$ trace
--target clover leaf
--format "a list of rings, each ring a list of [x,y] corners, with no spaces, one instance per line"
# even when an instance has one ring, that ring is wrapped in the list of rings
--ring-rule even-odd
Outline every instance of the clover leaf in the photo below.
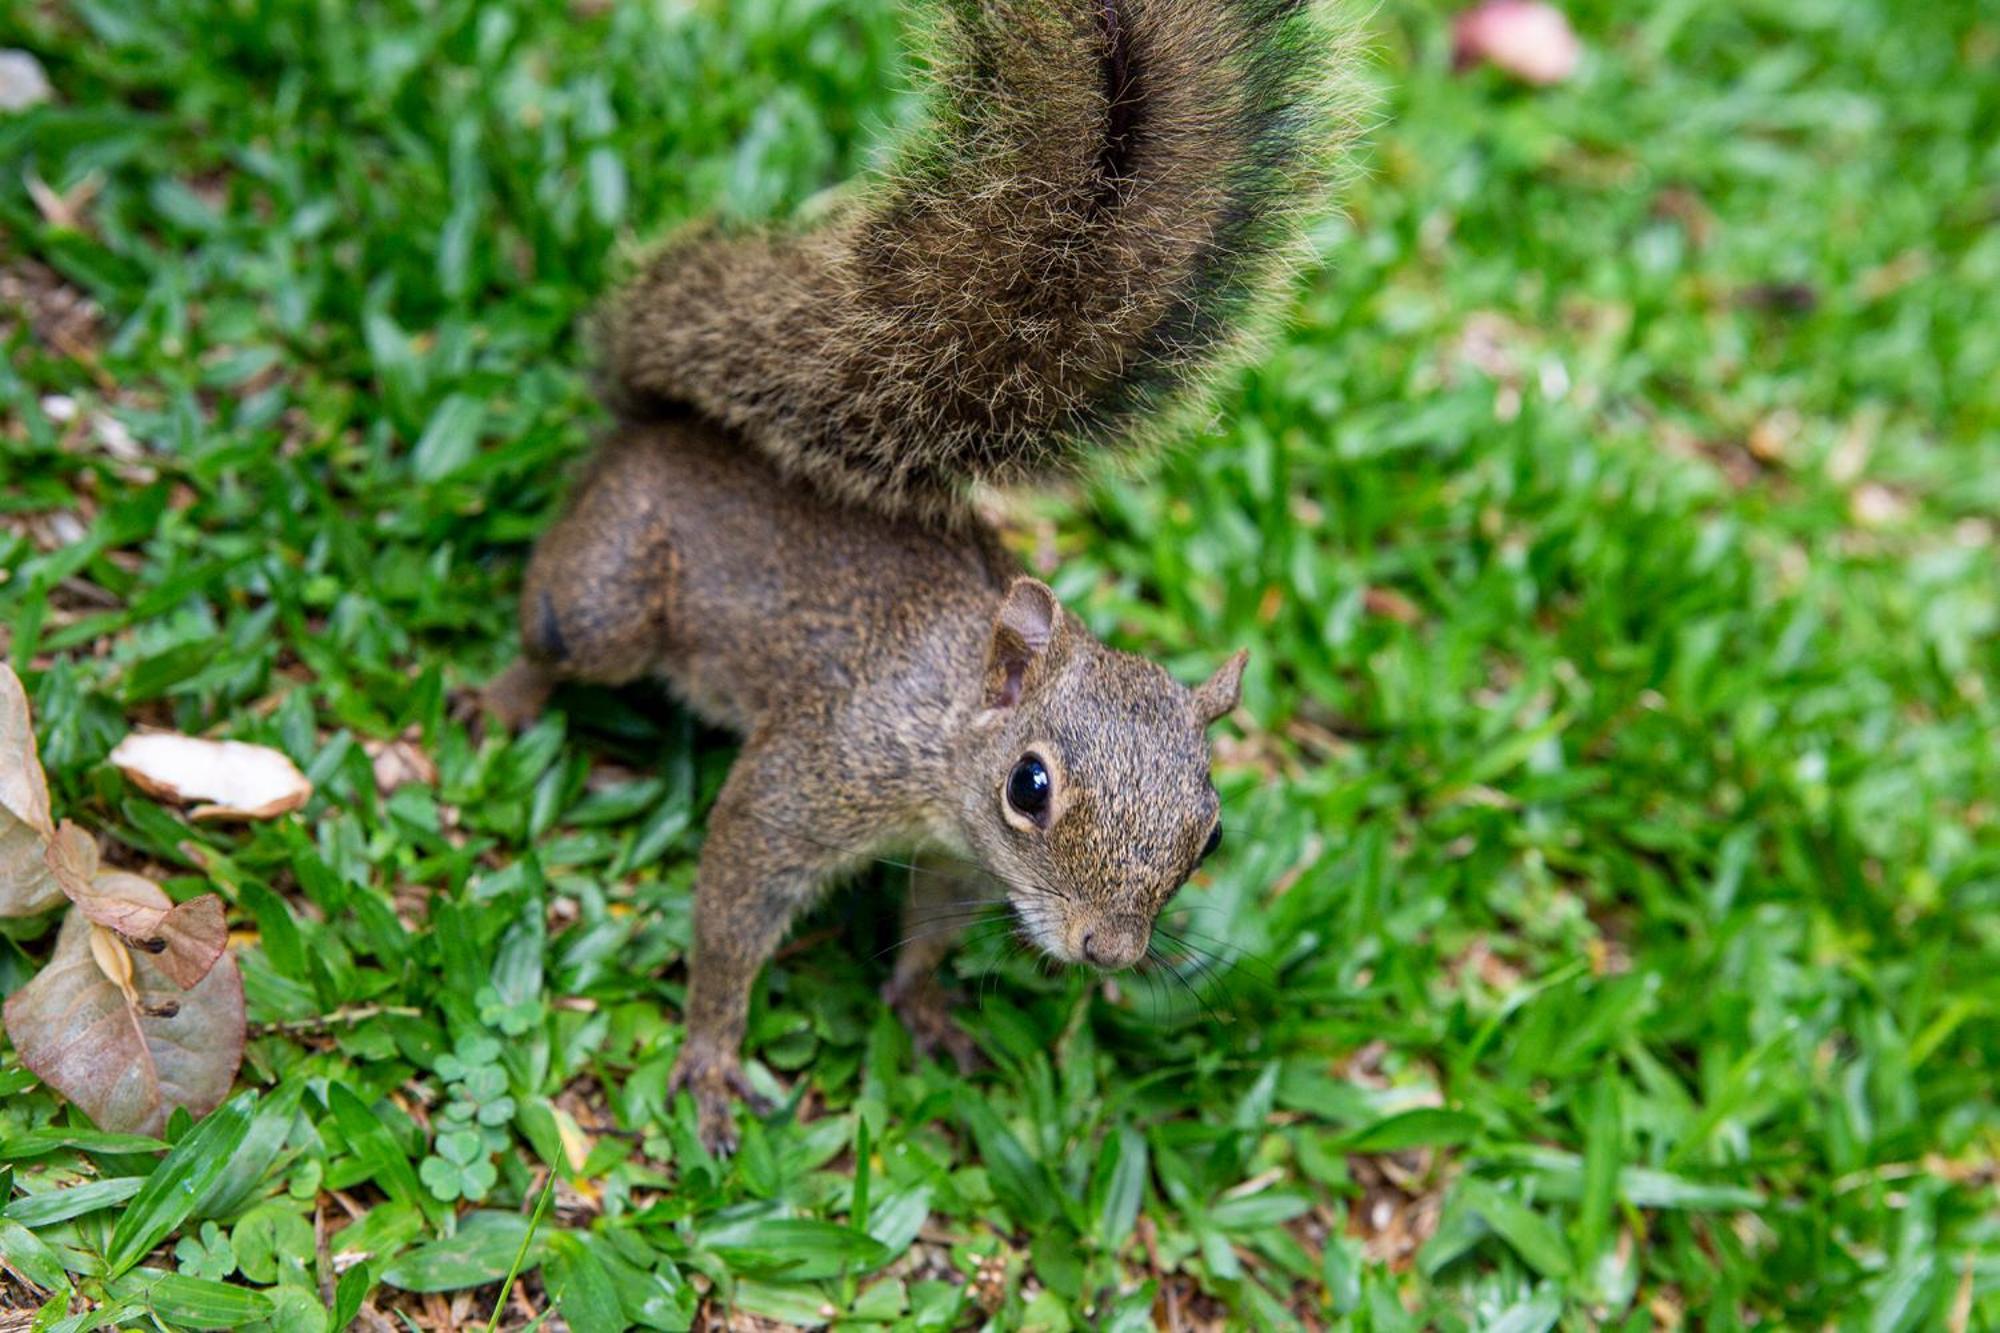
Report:
[[[488,1035],[475,1033],[462,1036],[455,1044],[454,1051],[439,1058],[435,1066],[436,1073],[448,1081],[455,1082],[464,1080],[473,1070],[496,1065],[501,1055],[501,1046],[498,1040]]]
[[[481,1021],[500,1030],[508,1036],[521,1036],[532,1030],[542,1018],[543,1005],[539,996],[509,1003],[494,986],[480,988],[475,997]]]
[[[487,1156],[487,1144],[475,1129],[448,1130],[439,1133],[435,1142],[435,1153],[425,1158],[419,1167],[419,1176],[433,1195],[442,1201],[449,1202],[462,1198],[474,1202],[482,1200],[497,1181],[497,1171]]]
[[[219,1281],[229,1276],[237,1268],[237,1258],[230,1241],[217,1224],[211,1221],[202,1223],[199,1236],[183,1236],[175,1246],[174,1253],[180,1273],[191,1276]]]

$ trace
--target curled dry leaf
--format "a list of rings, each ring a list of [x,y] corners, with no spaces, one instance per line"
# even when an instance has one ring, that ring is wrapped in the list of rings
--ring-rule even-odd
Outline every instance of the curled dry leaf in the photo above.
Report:
[[[1541,85],[1559,84],[1571,78],[1581,58],[1581,45],[1562,10],[1540,0],[1488,0],[1458,15],[1453,27],[1454,67],[1462,70],[1485,62],[1526,83]]]
[[[151,956],[158,969],[182,989],[191,988],[204,978],[227,947],[226,912],[219,897],[210,893],[180,904],[152,905],[165,896],[153,882],[127,872],[100,870],[98,849],[94,837],[65,819],[48,849],[47,860],[61,890],[92,923],[117,935],[125,945]]]
[[[109,760],[147,793],[177,803],[201,802],[191,812],[192,819],[267,819],[298,809],[311,797],[312,785],[288,757],[269,747],[234,741],[219,741],[168,733],[129,734],[112,752]]]
[[[94,922],[115,930],[130,947],[151,956],[154,966],[182,989],[192,989],[220,960],[228,943],[224,904],[216,894],[205,894],[161,912],[133,901],[138,886],[155,887],[139,876],[116,871],[101,873],[94,882],[92,895],[77,904]]]
[[[0,662],[0,917],[30,916],[46,911],[61,902],[62,894],[45,856],[54,832],[44,774],[40,764],[25,691],[12,669]]]
[[[1370,585],[1363,592],[1363,607],[1368,613],[1385,617],[1406,625],[1419,623],[1423,618],[1421,609],[1408,597],[1395,589]]]
[[[370,756],[374,778],[379,793],[386,796],[402,786],[412,783],[435,786],[438,780],[437,766],[418,745],[406,738],[392,741],[369,741],[364,743],[364,750]]]
[[[176,1105],[202,1117],[226,1097],[240,1063],[244,1037],[244,999],[241,977],[233,958],[224,952],[197,985],[183,991],[148,954],[132,952],[78,908],[66,915],[50,963],[5,1002],[5,1027],[23,1064],[87,1113],[101,1130],[158,1135]],[[166,916],[173,906],[161,890],[137,876],[115,874],[97,882],[105,895]],[[129,969],[129,993],[113,977]]]
[[[136,991],[131,955],[114,932],[93,922],[90,927],[88,940],[91,956],[101,973],[115,985],[128,1003],[136,1009],[142,1003]]]
[[[56,881],[59,891],[75,900],[79,895],[88,893],[91,881],[97,874],[100,860],[98,847],[94,837],[71,821],[64,820],[55,831],[46,848],[44,858],[46,866]]]

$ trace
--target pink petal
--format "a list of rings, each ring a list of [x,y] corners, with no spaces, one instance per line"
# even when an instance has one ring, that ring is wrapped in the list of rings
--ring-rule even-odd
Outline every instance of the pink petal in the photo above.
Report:
[[[1454,24],[1454,67],[1461,69],[1485,62],[1527,83],[1548,86],[1571,78],[1581,58],[1581,45],[1562,10],[1539,0],[1490,0],[1460,14]]]

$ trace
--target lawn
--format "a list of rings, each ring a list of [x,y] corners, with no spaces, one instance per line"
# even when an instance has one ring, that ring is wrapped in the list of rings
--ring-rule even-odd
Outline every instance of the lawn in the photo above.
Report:
[[[472,694],[509,659],[522,561],[599,429],[579,322],[644,239],[701,212],[780,216],[869,164],[921,117],[904,54],[922,13],[880,0],[76,3],[0,11],[0,45],[38,53],[57,99],[0,126],[0,643],[28,686],[54,806],[176,897],[223,895],[252,1030],[233,1100],[160,1146],[101,1136],[1,1048],[0,1328],[106,1327],[455,1328],[498,1326],[1141,1329],[1147,1327],[2000,1329],[2000,80],[2000,16],[1979,0],[1573,3],[1587,55],[1574,80],[1542,90],[1451,67],[1448,11],[1394,0],[1372,13],[1379,123],[1279,338],[1166,461],[1012,509],[1017,548],[1099,632],[1196,681],[1237,645],[1252,649],[1244,706],[1217,743],[1226,845],[1165,919],[1190,948],[1178,966],[1097,984],[980,939],[953,964],[989,1068],[968,1078],[917,1058],[877,997],[896,935],[893,867],[828,901],[758,985],[747,1052],[781,1107],[717,1162],[664,1089],[680,1039],[693,863],[731,748],[651,690],[574,691],[518,738],[479,726]],[[264,742],[292,756],[318,789],[303,811],[254,824],[189,823],[104,762],[138,725]],[[46,920],[4,922],[0,990],[16,991],[49,956]]]

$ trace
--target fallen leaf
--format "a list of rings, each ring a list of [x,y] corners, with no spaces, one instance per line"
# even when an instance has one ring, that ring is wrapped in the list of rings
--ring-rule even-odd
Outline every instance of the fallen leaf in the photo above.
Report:
[[[60,889],[93,923],[122,937],[123,943],[153,956],[159,969],[185,990],[205,977],[227,945],[225,910],[219,897],[210,893],[163,910],[148,904],[162,892],[151,881],[124,871],[100,871],[96,839],[66,819],[59,827],[45,857]]]
[[[1409,597],[1391,588],[1372,586],[1363,589],[1363,607],[1368,613],[1385,617],[1406,625],[1419,623],[1422,619],[1422,611]]]
[[[1461,70],[1485,62],[1524,82],[1539,85],[1556,85],[1571,78],[1581,58],[1581,45],[1562,10],[1539,0],[1490,0],[1460,14],[1454,22],[1454,67]]]
[[[312,795],[312,785],[286,755],[268,747],[229,740],[220,741],[168,733],[134,733],[121,740],[109,760],[146,792],[162,799],[179,803],[204,802],[191,810],[192,819],[270,819],[303,806]]]
[[[4,1024],[23,1064],[81,1109],[104,1131],[158,1135],[176,1105],[200,1118],[226,1098],[241,1059],[244,1035],[244,999],[241,977],[233,958],[224,953],[198,985],[184,991],[144,953],[133,955],[76,907],[65,917],[52,957],[40,973],[6,1000]],[[173,906],[161,890],[135,875],[116,875],[99,881],[98,888],[133,905],[166,914]],[[130,970],[130,999],[106,971]]]
[[[1875,482],[1864,482],[1851,493],[1849,499],[1849,512],[1854,522],[1864,528],[1877,529],[1894,526],[1908,518],[1912,506],[1904,497],[1888,487]]]
[[[0,49],[0,113],[16,113],[48,101],[54,96],[52,86],[40,62],[29,52],[17,49]]]
[[[163,913],[130,902],[136,888],[129,881],[152,888],[151,882],[125,872],[100,872],[93,884],[93,895],[78,903],[92,920],[116,930],[130,946],[151,955],[155,966],[184,990],[197,985],[223,956],[228,937],[224,904],[217,894],[205,894],[176,905]],[[115,912],[115,920],[103,919]]]
[[[90,229],[85,211],[102,188],[104,178],[94,170],[65,191],[58,191],[33,172],[25,173],[23,180],[30,198],[49,226],[62,230],[86,232]]]
[[[116,986],[129,1005],[135,1008],[142,1003],[135,989],[134,970],[130,953],[113,931],[92,922],[89,934],[89,946],[92,959],[102,974]]]
[[[106,379],[96,361],[95,348],[102,335],[100,311],[89,297],[48,267],[15,254],[0,269],[0,335],[8,334],[23,320],[32,335],[65,356],[76,360],[86,371]],[[105,386],[108,390],[118,388],[115,382]]]
[[[12,669],[0,662],[0,918],[36,915],[58,904],[63,896],[45,856],[54,832],[44,774],[40,764],[25,691]]]
[[[225,910],[218,896],[209,893],[163,910],[149,904],[162,891],[150,881],[124,871],[100,871],[96,839],[70,821],[64,820],[45,857],[60,889],[93,923],[120,936],[125,944],[154,956],[160,970],[186,990],[205,977],[227,945]]]
[[[132,463],[143,461],[146,456],[146,449],[133,435],[123,421],[107,412],[98,412],[91,417],[92,438],[106,454],[123,462]]]
[[[1750,428],[1745,444],[1748,450],[1758,461],[1770,465],[1783,464],[1800,433],[1802,423],[1798,413],[1789,409],[1781,409],[1761,419]]]
[[[572,1173],[580,1173],[584,1168],[594,1145],[592,1140],[582,1129],[573,1116],[559,1107],[553,1107],[552,1114],[564,1156]]]
[[[99,868],[99,850],[94,837],[71,821],[64,820],[49,841],[44,856],[47,868],[54,877],[60,891],[74,899],[79,893],[86,893]]]
[[[0,806],[40,830],[46,838],[53,833],[49,802],[24,687],[10,666],[0,662]]]
[[[380,794],[387,796],[401,786],[412,783],[433,786],[437,783],[438,773],[435,764],[421,748],[411,741],[399,739],[392,741],[369,741],[364,743],[364,750],[370,756],[375,783]]]

